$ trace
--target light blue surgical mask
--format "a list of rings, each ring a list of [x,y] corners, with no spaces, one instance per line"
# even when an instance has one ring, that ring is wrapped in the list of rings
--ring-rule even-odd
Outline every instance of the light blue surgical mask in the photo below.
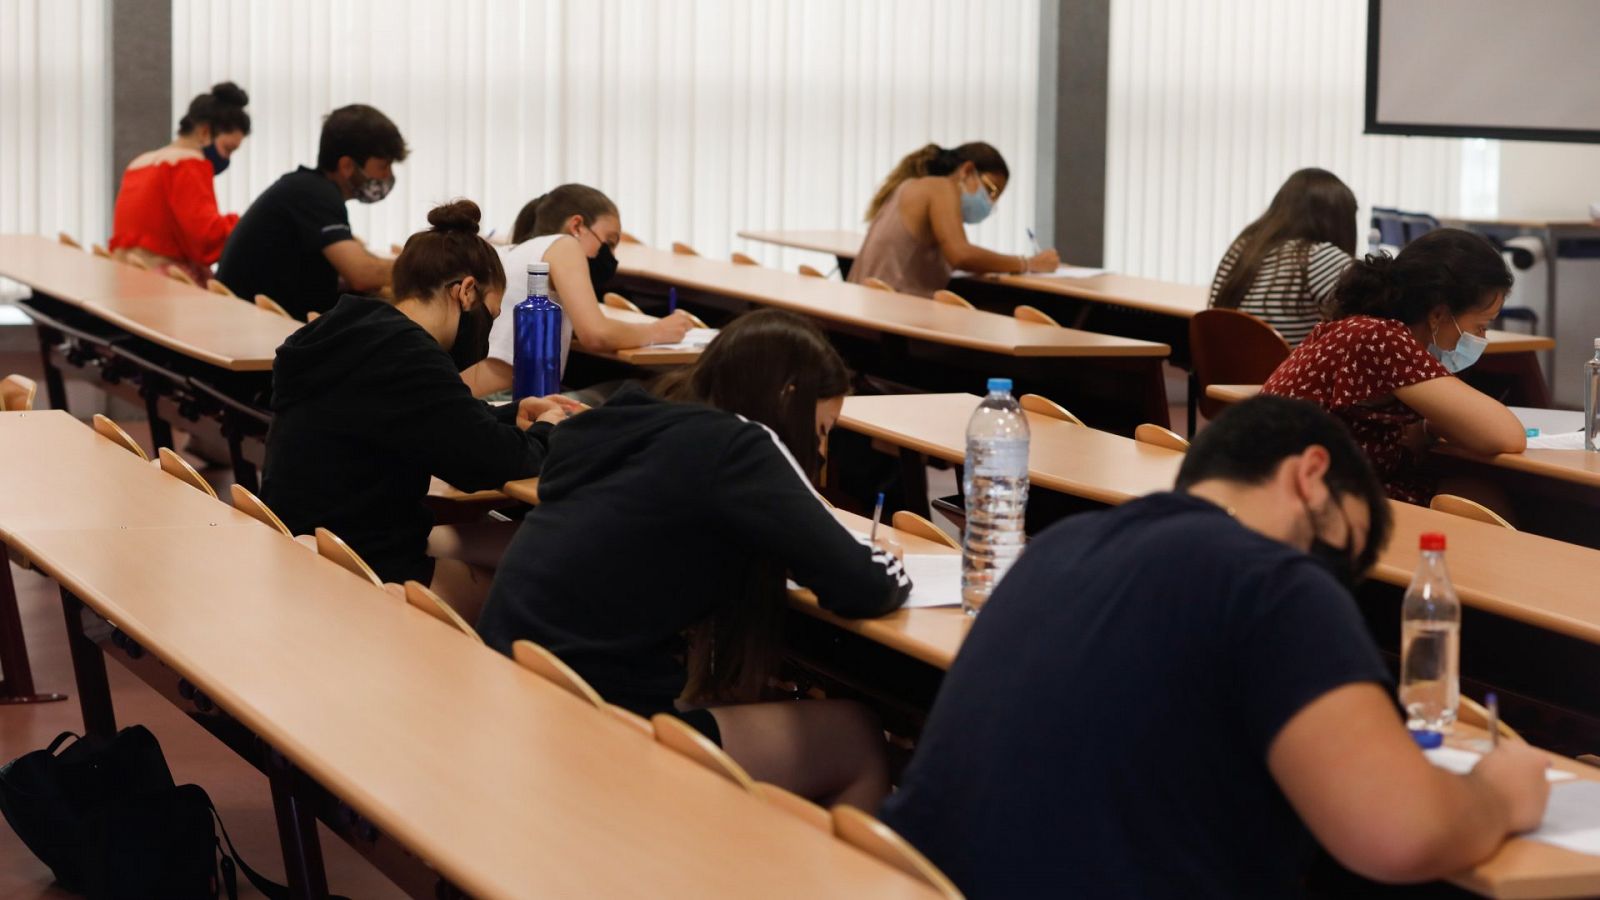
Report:
[[[961,215],[964,223],[974,225],[980,223],[990,215],[993,209],[994,203],[981,179],[977,188],[974,192],[963,191],[961,197]]]
[[[1488,344],[1487,339],[1464,331],[1452,317],[1452,322],[1458,330],[1459,337],[1455,347],[1449,350],[1442,349],[1436,342],[1437,329],[1435,329],[1433,337],[1428,348],[1429,352],[1452,374],[1461,372],[1478,361]]]

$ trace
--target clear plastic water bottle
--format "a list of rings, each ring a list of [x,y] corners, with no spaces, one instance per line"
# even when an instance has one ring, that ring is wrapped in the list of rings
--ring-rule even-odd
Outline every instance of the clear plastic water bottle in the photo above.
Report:
[[[976,615],[1024,547],[1024,523],[1029,484],[1029,426],[1019,404],[1011,395],[1012,381],[995,377],[987,382],[988,394],[975,411],[968,423],[963,487],[966,521],[963,539],[962,606],[967,615]]]
[[[1407,726],[1414,731],[1449,732],[1456,720],[1459,697],[1459,644],[1461,608],[1447,572],[1444,556],[1446,543],[1444,534],[1426,533],[1420,537],[1421,560],[1404,597],[1402,613],[1402,638],[1399,700],[1407,715]]]
[[[542,397],[560,392],[562,308],[549,297],[549,265],[543,261],[528,263],[528,296],[514,307],[513,396],[517,402],[528,396]]]
[[[1596,406],[1600,401],[1600,337],[1594,340],[1594,358],[1585,362],[1585,400],[1584,404],[1585,416],[1585,449],[1592,451],[1597,449],[1595,441],[1597,436],[1596,416],[1600,411]]]

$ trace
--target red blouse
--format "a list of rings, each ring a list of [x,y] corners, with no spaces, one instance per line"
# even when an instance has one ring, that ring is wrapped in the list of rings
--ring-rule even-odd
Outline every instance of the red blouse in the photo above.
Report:
[[[1425,505],[1431,498],[1434,480],[1414,453],[1404,445],[1406,430],[1422,421],[1422,416],[1392,396],[1397,389],[1450,375],[1402,322],[1366,316],[1356,316],[1318,325],[1267,380],[1262,392],[1313,401],[1345,422],[1358,444],[1364,449],[1392,499]]]
[[[113,234],[108,245],[111,250],[138,248],[192,267],[208,267],[216,262],[239,216],[235,213],[220,214],[214,190],[212,164],[198,152],[166,148],[138,157],[125,171],[115,206]]]

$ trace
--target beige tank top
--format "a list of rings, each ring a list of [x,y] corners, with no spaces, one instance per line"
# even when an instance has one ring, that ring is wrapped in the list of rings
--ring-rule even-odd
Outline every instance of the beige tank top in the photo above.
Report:
[[[905,224],[900,212],[900,201],[906,186],[903,182],[891,195],[871,222],[860,252],[850,270],[848,281],[860,284],[870,277],[879,278],[900,292],[928,297],[947,286],[953,271],[944,258],[936,241],[923,241],[912,234]]]

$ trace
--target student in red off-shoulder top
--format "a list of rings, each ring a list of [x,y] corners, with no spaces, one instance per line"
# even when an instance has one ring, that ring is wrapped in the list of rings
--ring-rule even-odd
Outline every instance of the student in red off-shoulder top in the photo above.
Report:
[[[213,184],[250,131],[250,119],[244,108],[249,99],[242,89],[230,82],[215,85],[211,92],[197,96],[179,124],[178,135],[170,145],[137,156],[125,170],[116,203],[110,249],[116,258],[136,257],[154,269],[179,267],[204,286],[228,236],[238,219],[238,213],[220,214]]]
[[[1498,315],[1514,279],[1496,249],[1482,236],[1456,229],[1437,229],[1408,244],[1396,258],[1376,253],[1350,267],[1335,292],[1333,320],[1317,326],[1268,379],[1262,392],[1311,400],[1343,420],[1368,455],[1392,499],[1426,505],[1434,492],[1436,478],[1427,468],[1426,447],[1439,436],[1472,452],[1487,455],[1525,450],[1526,440],[1522,425],[1505,406],[1453,376],[1476,361],[1483,349],[1488,326]]]

